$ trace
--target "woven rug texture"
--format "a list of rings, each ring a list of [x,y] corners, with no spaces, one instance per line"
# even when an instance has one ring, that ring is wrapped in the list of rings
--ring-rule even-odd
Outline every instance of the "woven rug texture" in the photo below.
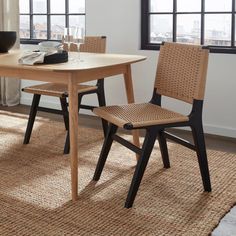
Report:
[[[207,150],[212,184],[212,193],[204,193],[203,189],[197,159],[195,152],[176,144],[168,143],[171,165],[171,169],[164,169],[162,163],[157,141],[149,162],[141,185],[132,209],[125,209],[124,204],[136,162],[134,154],[127,149],[116,143],[113,145],[100,180],[96,183],[92,179],[103,140],[102,132],[96,129],[80,127],[79,146],[79,198],[77,202],[71,202],[70,165],[69,155],[62,155],[65,136],[64,126],[62,122],[51,121],[46,118],[38,117],[36,121],[30,144],[22,145],[27,119],[25,115],[0,110],[0,236],[39,236],[44,235],[55,236],[74,235],[97,236],[102,235],[127,236],[132,235],[149,236],[206,236],[210,234],[225,214],[236,203],[236,154],[222,152],[214,150]],[[131,135],[126,137],[131,139]]]

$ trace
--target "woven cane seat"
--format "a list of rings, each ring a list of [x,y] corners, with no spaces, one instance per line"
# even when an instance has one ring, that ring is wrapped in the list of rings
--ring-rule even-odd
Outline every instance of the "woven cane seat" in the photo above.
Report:
[[[47,83],[43,83],[45,84],[41,84],[33,86],[26,87],[22,90],[25,92],[36,94],[51,96],[59,97],[63,97],[68,96],[68,89],[66,84]],[[97,89],[97,86],[85,85],[78,84],[77,86],[78,92],[79,93],[85,92],[92,91]]]
[[[171,123],[182,122],[189,120],[188,116],[183,115],[150,103],[145,103],[141,104],[130,104],[117,106],[111,106],[95,108],[93,112],[102,118],[120,127],[124,127],[125,124],[132,124],[133,128],[148,126]]]
[[[67,87],[67,85],[60,84],[54,83],[44,83],[46,84],[41,84],[33,86],[30,86],[22,89],[22,91],[35,94],[51,96],[59,97],[68,96]],[[104,36],[87,36],[86,35],[84,44],[81,44],[80,49],[81,52],[102,53],[105,53],[106,43],[106,37]],[[93,85],[80,85],[79,83],[78,88],[78,93],[88,92],[89,91],[93,91],[97,89],[97,86]],[[77,45],[72,43],[70,46],[70,50],[69,51],[77,51]],[[68,50],[68,45],[64,43],[64,50]]]

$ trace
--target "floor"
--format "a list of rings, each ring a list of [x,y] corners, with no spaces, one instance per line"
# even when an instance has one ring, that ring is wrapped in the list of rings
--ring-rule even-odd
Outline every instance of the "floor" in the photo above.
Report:
[[[212,135],[205,135],[206,139],[206,144],[207,148],[212,149],[228,152],[236,153],[236,139],[218,136]],[[221,221],[218,227],[213,231],[212,236],[236,236],[236,205]],[[80,115],[79,120],[79,124],[82,125],[91,127],[96,128],[101,128],[101,123],[99,119],[93,116],[84,115]],[[16,112],[27,114],[29,113],[29,106],[20,105],[13,107],[1,107],[1,110]],[[59,115],[48,113],[43,112],[39,112],[39,115],[43,117],[49,117],[57,121],[63,121],[62,117]],[[181,135],[181,137],[191,140],[190,132],[181,130],[172,130],[172,133],[175,133],[177,135]]]

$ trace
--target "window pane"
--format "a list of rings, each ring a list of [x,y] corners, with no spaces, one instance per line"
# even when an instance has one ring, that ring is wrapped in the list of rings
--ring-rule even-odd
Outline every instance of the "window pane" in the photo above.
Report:
[[[200,12],[201,10],[201,0],[191,0],[191,4],[190,5],[190,0],[177,0],[177,11],[180,12]]]
[[[208,45],[228,46],[232,45],[231,44],[231,15],[229,14],[210,14],[205,16],[205,44]]]
[[[33,3],[33,13],[47,13],[47,1],[45,0],[34,0]]]
[[[173,34],[172,33],[173,28],[172,23],[173,19],[172,15],[154,15],[150,17],[150,43],[160,43],[163,41],[172,41]]]
[[[69,3],[69,13],[85,13],[85,1],[83,0],[70,0]]]
[[[51,13],[64,13],[65,15],[65,0],[50,0],[50,3]]]
[[[196,44],[200,44],[200,34],[201,18],[200,14],[188,14],[190,15],[185,14],[183,15],[178,15],[177,18],[177,42],[189,43]]]
[[[78,26],[76,27],[81,27],[85,28],[85,16],[69,16],[69,26],[71,27]]]
[[[150,11],[153,12],[172,12],[173,10],[173,0],[151,0],[150,3]]]
[[[19,9],[21,14],[24,13],[29,13],[29,0],[20,0],[19,3],[19,8],[21,9]]]
[[[51,16],[51,39],[60,40],[61,40],[64,33],[65,23],[65,16]]]
[[[20,38],[30,38],[30,23],[29,25],[30,20],[29,16],[23,16],[25,15],[21,16],[20,17]]]
[[[232,9],[232,0],[205,0],[205,11],[231,11]]]
[[[47,39],[47,17],[45,16],[34,16],[33,19],[33,38],[38,39]]]

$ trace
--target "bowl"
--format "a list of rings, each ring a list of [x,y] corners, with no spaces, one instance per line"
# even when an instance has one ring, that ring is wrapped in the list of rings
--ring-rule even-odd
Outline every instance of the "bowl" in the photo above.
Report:
[[[17,36],[16,35],[16,31],[0,31],[0,53],[4,53],[11,49],[14,45],[16,41]]]
[[[61,49],[63,45],[59,42],[53,41],[43,41],[38,44],[39,46],[39,51],[44,52],[46,52],[51,53],[56,52]]]

